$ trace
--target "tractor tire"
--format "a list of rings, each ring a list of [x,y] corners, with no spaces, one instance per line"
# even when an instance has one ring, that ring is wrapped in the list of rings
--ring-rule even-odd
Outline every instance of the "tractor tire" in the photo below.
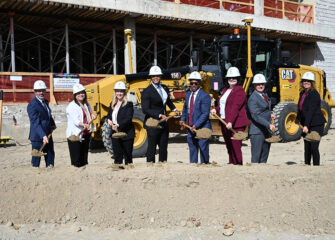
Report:
[[[112,155],[113,155],[112,143],[111,132],[112,132],[112,128],[108,123],[108,121],[106,117],[105,119],[102,130],[102,140],[105,147],[108,152]]]
[[[145,116],[143,113],[141,108],[135,107],[134,108],[134,113],[132,122],[133,122],[135,129],[135,136],[133,150],[133,157],[144,157],[146,154],[148,145],[147,132],[145,128],[144,127],[144,120]]]
[[[297,117],[298,105],[292,102],[282,102],[278,104],[277,104],[273,110],[274,113],[276,117],[274,122],[275,124],[275,134],[279,136],[282,140],[282,142],[287,142],[299,140],[301,136],[302,132],[302,130],[296,122],[295,122]]]
[[[147,133],[143,126],[144,118],[145,117],[140,108],[135,107],[134,110],[133,120],[132,121],[134,125],[135,129],[135,136],[133,150],[133,158],[146,156],[145,155],[147,150],[148,142],[147,137]],[[105,147],[109,153],[113,155],[112,141],[111,137],[112,127],[108,124],[107,117],[103,125],[102,135],[102,139]]]
[[[329,105],[325,100],[321,100],[321,111],[323,115],[326,120],[326,122],[324,126],[324,130],[323,135],[327,135],[329,130],[332,123],[332,116],[331,109]]]

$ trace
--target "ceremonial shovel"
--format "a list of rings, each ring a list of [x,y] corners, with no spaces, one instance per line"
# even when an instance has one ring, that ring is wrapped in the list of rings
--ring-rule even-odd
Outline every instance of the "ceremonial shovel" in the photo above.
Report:
[[[146,122],[146,126],[152,128],[161,128],[160,123],[165,122],[163,121],[167,121],[171,118],[177,116],[175,115],[170,115],[172,116],[168,116],[167,118],[159,120],[152,118],[148,118]]]
[[[86,127],[85,127],[76,135],[70,135],[72,136],[68,137],[68,140],[73,141],[81,141],[85,139],[80,137],[80,136],[86,129]],[[95,119],[91,119],[88,123],[89,126],[94,120]]]
[[[231,130],[234,134],[232,138],[230,139],[235,140],[245,140],[248,136],[248,132],[237,132],[233,129],[231,127],[230,132]],[[215,113],[214,112],[213,116],[220,120],[226,127],[227,123],[222,119]]]
[[[196,134],[196,138],[199,139],[209,139],[212,135],[212,130],[207,128],[201,128],[203,129],[199,129],[194,131]],[[193,128],[188,125],[184,123],[183,126],[184,126],[191,130]]]
[[[41,150],[34,149],[32,150],[31,155],[35,157],[39,157],[47,155],[47,153],[42,152],[42,151],[46,145],[47,143],[44,142],[40,149]],[[51,138],[52,134],[51,132],[48,136],[48,140]]]

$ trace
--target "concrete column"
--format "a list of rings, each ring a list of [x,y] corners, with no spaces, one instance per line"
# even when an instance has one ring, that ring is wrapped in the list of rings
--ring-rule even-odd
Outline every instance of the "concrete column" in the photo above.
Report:
[[[4,55],[3,50],[2,38],[2,34],[0,32],[0,71],[2,72],[4,71],[3,58]]]
[[[264,14],[264,0],[255,0],[254,3],[254,15],[257,16],[263,16]]]
[[[131,29],[131,36],[132,36],[130,40],[132,60],[132,63],[133,73],[135,73],[137,72],[136,67],[137,63],[136,62],[136,28],[135,24],[136,22],[134,18],[130,17],[125,17],[124,22],[124,29]],[[124,36],[124,58],[125,74],[129,74],[130,73],[129,58],[128,54],[127,37],[125,33]]]
[[[69,48],[69,39],[68,24],[66,24],[65,27],[65,37],[66,53],[66,73],[68,73],[69,75],[70,71],[70,63]]]
[[[11,62],[12,72],[15,72],[16,71],[15,60],[15,49],[14,32],[14,18],[13,20],[14,13],[12,12],[9,13],[10,19],[10,29],[11,45]]]
[[[157,60],[157,32],[155,32],[154,35],[154,64],[156,67],[158,63]]]
[[[113,74],[116,75],[117,73],[117,54],[116,39],[116,31],[114,27],[113,29]]]

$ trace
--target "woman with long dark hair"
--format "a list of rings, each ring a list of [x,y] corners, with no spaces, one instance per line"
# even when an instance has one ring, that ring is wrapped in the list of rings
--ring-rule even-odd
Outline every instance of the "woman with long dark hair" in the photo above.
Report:
[[[88,156],[89,144],[91,136],[91,132],[94,124],[88,125],[91,120],[96,118],[96,115],[93,113],[89,103],[87,101],[87,97],[86,93],[85,88],[82,84],[75,84],[73,88],[73,92],[74,100],[70,103],[66,109],[66,111],[68,122],[66,133],[66,137],[68,138],[72,135],[77,135],[83,130],[79,137],[84,140],[78,141],[72,141],[68,139],[68,144],[70,155],[71,161],[71,165],[76,167],[80,167],[84,166],[88,164]]]
[[[224,88],[221,95],[218,100],[216,108],[211,110],[211,114],[218,113],[221,118],[227,122],[227,125],[225,126],[221,123],[221,128],[222,132],[226,145],[229,157],[229,164],[240,165],[244,164],[243,163],[242,153],[241,149],[242,145],[242,140],[231,140],[233,134],[231,130],[232,128],[238,131],[244,131],[246,127],[249,123],[246,112],[246,95],[243,88],[237,85],[240,78],[240,73],[237,67],[230,67],[227,72],[226,77],[228,83],[228,87]]]
[[[300,86],[300,96],[298,104],[298,118],[300,122],[303,127],[303,133],[304,135],[313,131],[317,131],[321,137],[323,135],[325,119],[321,111],[321,101],[320,96],[315,87],[315,75],[311,72],[307,72],[302,75]],[[304,140],[304,156],[305,164],[310,165],[311,163],[311,159],[313,156],[313,165],[320,165],[319,141],[310,141]]]

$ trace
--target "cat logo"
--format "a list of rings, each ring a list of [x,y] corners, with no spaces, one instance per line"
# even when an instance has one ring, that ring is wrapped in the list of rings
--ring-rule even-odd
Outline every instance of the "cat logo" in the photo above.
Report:
[[[295,82],[296,76],[297,76],[294,70],[292,69],[282,69],[281,72],[281,77],[283,80],[287,80],[291,83]]]

